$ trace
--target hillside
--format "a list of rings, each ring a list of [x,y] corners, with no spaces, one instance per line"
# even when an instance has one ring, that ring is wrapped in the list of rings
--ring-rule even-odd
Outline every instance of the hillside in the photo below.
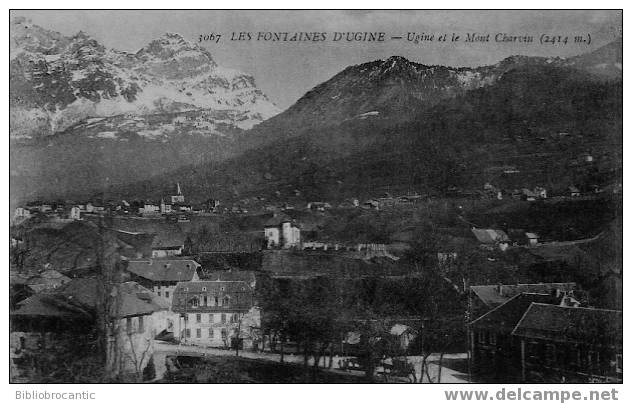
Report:
[[[12,200],[26,199],[38,195],[46,197],[74,192],[81,193],[106,183],[114,184],[132,182],[185,165],[231,156],[231,145],[235,136],[279,112],[277,108],[257,86],[252,76],[219,65],[205,48],[187,41],[178,34],[167,33],[152,41],[134,54],[107,48],[84,32],[66,36],[36,25],[23,18],[15,18],[10,25],[10,89],[9,94]]]
[[[350,68],[312,90],[289,109],[241,136],[239,142],[251,145],[263,137],[270,141],[224,163],[211,163],[184,168],[173,174],[194,194],[211,194],[224,200],[239,200],[261,195],[273,201],[341,200],[346,197],[376,197],[387,191],[402,192],[441,193],[454,186],[469,190],[480,189],[488,180],[510,189],[540,185],[560,192],[570,185],[606,184],[621,174],[622,81],[573,67],[573,60],[556,59],[550,62],[540,59],[514,57],[484,71],[503,71],[489,76],[495,78],[477,83],[473,89],[455,89],[447,84],[426,102],[423,94],[408,85],[411,76],[420,69],[419,65],[396,58]],[[389,70],[379,86],[374,81],[374,69],[383,68],[390,60],[400,65],[394,77]],[[406,109],[387,109],[393,97],[409,99]],[[121,193],[142,196],[131,187],[123,187]],[[511,176],[503,174],[505,167],[513,167],[517,172]],[[329,103],[334,92],[346,101]],[[161,180],[143,183],[144,188],[154,188]],[[594,161],[587,165],[581,158],[589,153]],[[393,90],[393,83],[399,83],[406,91]],[[434,75],[432,88],[439,84]]]
[[[128,176],[130,184],[108,187],[108,198],[158,198],[169,183],[179,180],[194,200],[215,197],[227,202],[237,202],[259,196],[273,202],[321,200],[341,200],[347,197],[375,197],[387,192],[441,193],[452,187],[474,190],[491,181],[509,189],[543,185],[553,189],[564,189],[569,185],[606,184],[620,174],[622,98],[620,40],[590,53],[567,59],[513,56],[494,65],[475,68],[458,68],[422,65],[397,56],[350,67],[308,92],[287,110],[246,131],[235,132],[228,147],[223,137],[213,148],[196,147],[192,154],[204,157],[183,163],[191,154],[178,154],[182,168],[154,170],[152,179],[133,181],[136,174]],[[81,185],[81,191],[102,190],[102,184]],[[587,154],[593,155],[594,163],[586,164],[580,159]],[[505,167],[515,168],[512,176],[502,175]]]

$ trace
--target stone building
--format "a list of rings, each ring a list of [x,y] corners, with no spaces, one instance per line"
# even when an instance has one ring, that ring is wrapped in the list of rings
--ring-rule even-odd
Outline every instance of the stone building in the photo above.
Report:
[[[172,307],[172,311],[179,315],[174,335],[181,343],[217,347],[234,347],[237,342],[244,348],[249,348],[257,343],[260,320],[260,314],[254,300],[254,289],[246,281],[198,281],[178,283],[175,290]]]
[[[199,277],[198,271],[200,264],[193,260],[187,259],[141,259],[127,261],[127,270],[132,280],[136,281],[145,287],[153,291],[157,296],[165,298],[171,306],[174,291],[177,283],[181,282],[198,281]]]
[[[300,230],[286,214],[275,215],[267,221],[264,226],[264,234],[268,248],[289,248],[299,246],[301,241]]]

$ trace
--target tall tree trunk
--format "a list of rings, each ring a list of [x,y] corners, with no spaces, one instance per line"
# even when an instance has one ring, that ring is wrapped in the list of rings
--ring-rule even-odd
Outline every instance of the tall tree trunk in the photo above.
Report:
[[[309,355],[309,345],[308,341],[305,341],[303,351],[304,376],[305,382],[307,382],[309,378],[309,368],[308,363]]]
[[[334,352],[333,343],[329,343],[329,358],[328,369],[331,369],[333,365],[333,360]]]
[[[443,352],[440,353],[439,362],[439,366],[438,370],[437,383],[441,383],[442,365],[442,361],[445,353]]]
[[[421,370],[420,374],[419,383],[423,383],[423,378],[425,373],[429,383],[431,383],[432,382],[429,376],[428,371],[427,363],[427,359],[429,356],[429,354],[425,354],[422,358],[421,366]]]
[[[374,380],[374,371],[375,373],[374,359],[373,352],[371,348],[370,347],[367,353],[366,365],[365,372],[365,376],[368,382],[372,383]]]
[[[241,324],[243,317],[240,317],[239,319],[237,331],[236,343],[235,348],[237,358],[239,356],[239,352],[241,337],[240,339],[241,329]]]
[[[284,338],[282,334],[281,333],[280,340],[280,362],[283,363],[284,363]]]

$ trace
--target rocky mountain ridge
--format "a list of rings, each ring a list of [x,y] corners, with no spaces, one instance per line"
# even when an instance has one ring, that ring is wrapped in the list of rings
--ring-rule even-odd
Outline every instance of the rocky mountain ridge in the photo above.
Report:
[[[84,32],[68,37],[33,24],[23,18],[16,18],[10,24],[10,134],[12,139],[25,139],[41,137],[64,131],[87,119],[102,118],[124,115],[136,117],[160,113],[174,113],[198,110],[209,112],[223,112],[224,119],[219,122],[209,119],[204,120],[210,126],[221,123],[245,130],[278,113],[278,109],[256,85],[253,77],[244,73],[219,66],[206,49],[190,43],[178,34],[168,33],[153,41],[134,54],[106,48]],[[220,131],[221,130],[209,130],[209,135]],[[167,126],[165,133],[171,132]]]

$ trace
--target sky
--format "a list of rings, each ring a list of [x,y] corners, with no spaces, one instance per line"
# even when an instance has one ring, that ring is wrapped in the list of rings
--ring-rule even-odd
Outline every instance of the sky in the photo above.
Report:
[[[465,11],[449,10],[401,11],[397,10],[369,11],[356,10],[280,11],[265,10],[251,11],[190,10],[184,11],[95,11],[50,10],[42,11],[12,11],[11,16],[23,16],[40,26],[70,36],[82,30],[108,47],[123,51],[135,52],[166,32],[178,33],[188,40],[206,47],[219,65],[240,70],[254,76],[258,87],[280,108],[285,109],[313,87],[327,80],[348,66],[397,55],[418,63],[459,67],[473,67],[495,63],[510,55],[549,56],[571,56],[592,51],[622,35],[622,12],[593,10],[581,11]],[[252,32],[256,36],[258,32],[326,32],[329,40],[321,42],[230,41],[232,32]],[[334,32],[385,32],[387,40],[383,42],[335,42],[331,40]],[[536,41],[530,44],[495,42],[494,37],[498,33],[513,36],[532,35]],[[539,44],[542,34],[571,37],[568,44]],[[491,42],[462,42],[467,33],[490,34]],[[434,40],[415,43],[407,40],[409,33],[435,34]],[[199,35],[222,33],[219,43],[208,41],[198,43]],[[591,36],[591,43],[573,43],[574,35]],[[440,34],[448,34],[448,42],[437,42]],[[462,37],[458,42],[450,42],[452,32]],[[391,36],[402,36],[400,40],[391,40]]]

